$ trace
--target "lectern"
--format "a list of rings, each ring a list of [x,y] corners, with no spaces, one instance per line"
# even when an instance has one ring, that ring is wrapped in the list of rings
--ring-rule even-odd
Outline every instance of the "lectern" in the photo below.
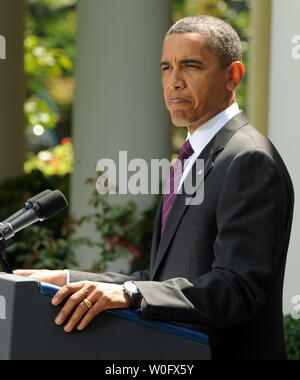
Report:
[[[80,332],[76,330],[70,333],[65,333],[62,327],[55,324],[54,320],[59,311],[59,307],[54,307],[49,296],[53,296],[59,288],[26,278],[0,272],[0,360],[158,360],[210,360],[211,353],[207,336],[197,331],[191,330],[172,324],[163,322],[142,320],[139,313],[123,309],[104,311],[95,318],[86,329]]]

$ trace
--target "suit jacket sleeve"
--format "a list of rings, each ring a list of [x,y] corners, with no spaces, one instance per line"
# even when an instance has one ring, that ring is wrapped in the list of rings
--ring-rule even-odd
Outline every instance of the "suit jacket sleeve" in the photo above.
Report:
[[[216,219],[218,233],[213,247],[215,259],[210,272],[191,281],[184,278],[174,278],[162,282],[144,281],[135,281],[136,285],[144,297],[142,319],[159,319],[190,323],[203,324],[209,326],[222,328],[241,323],[251,319],[257,314],[268,297],[268,293],[279,257],[285,228],[287,205],[284,181],[274,160],[269,154],[259,149],[239,153],[234,159],[228,169],[219,195],[216,213]],[[201,246],[198,253],[201,254]]]
[[[79,271],[69,270],[70,276],[70,282],[87,281],[100,282],[118,284],[122,284],[127,281],[146,281],[150,279],[150,274],[146,271],[141,271],[135,272],[128,276],[126,275],[110,272],[99,274],[85,272]]]

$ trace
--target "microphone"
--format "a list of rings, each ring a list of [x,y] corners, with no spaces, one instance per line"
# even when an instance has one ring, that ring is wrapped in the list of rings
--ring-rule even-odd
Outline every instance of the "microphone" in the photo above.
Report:
[[[40,199],[47,195],[48,195],[54,191],[51,190],[46,190],[42,192],[35,196],[34,196],[28,200],[25,204],[25,208],[29,209],[34,207],[32,205]]]
[[[0,222],[0,226],[6,224],[6,223],[10,223],[15,219],[26,213],[29,210],[33,208],[33,204],[40,199],[49,194],[53,191],[50,190],[46,190],[36,195],[28,200],[25,204],[23,208],[1,223]]]
[[[19,215],[9,222],[3,223],[0,227],[0,240],[8,240],[14,237],[16,233],[37,222],[38,221],[44,221],[49,219],[56,215],[68,206],[68,203],[65,197],[58,189],[54,191],[47,191],[47,195],[44,195],[40,198],[37,196],[30,199],[27,203],[30,202],[31,208]],[[10,220],[11,218],[7,219]]]

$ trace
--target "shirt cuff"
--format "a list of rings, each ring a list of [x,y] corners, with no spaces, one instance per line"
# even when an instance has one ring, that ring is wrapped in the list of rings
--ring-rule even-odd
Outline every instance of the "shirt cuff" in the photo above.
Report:
[[[64,271],[66,274],[67,275],[66,284],[69,284],[70,282],[70,271],[66,269]]]

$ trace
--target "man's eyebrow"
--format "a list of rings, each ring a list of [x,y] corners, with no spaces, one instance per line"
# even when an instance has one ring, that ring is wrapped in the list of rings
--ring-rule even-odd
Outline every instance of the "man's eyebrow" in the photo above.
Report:
[[[204,65],[203,62],[200,61],[195,59],[185,59],[179,62],[185,64],[189,64],[193,63],[196,64],[204,66],[202,65]]]
[[[203,62],[200,61],[195,59],[185,59],[180,61],[181,64],[197,64],[203,66],[204,66]],[[171,64],[167,61],[162,61],[160,64],[161,68],[163,66],[167,66]]]

